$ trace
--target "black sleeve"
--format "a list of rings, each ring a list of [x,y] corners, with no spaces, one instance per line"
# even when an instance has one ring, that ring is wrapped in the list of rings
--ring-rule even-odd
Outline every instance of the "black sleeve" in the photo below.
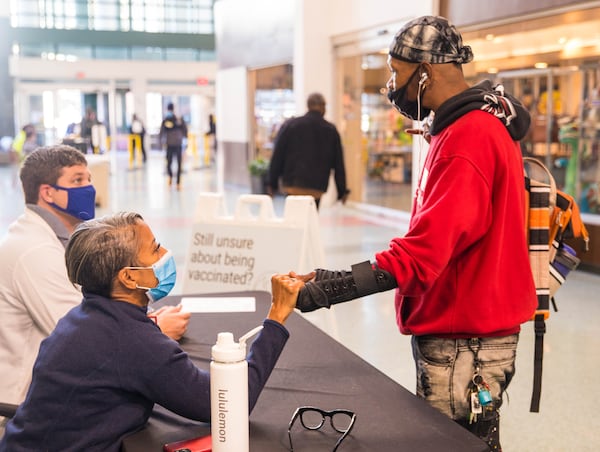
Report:
[[[282,173],[283,169],[287,144],[287,125],[285,122],[281,127],[274,141],[274,148],[269,167],[269,186],[275,191],[279,184],[278,180]]]
[[[181,117],[182,127],[182,132],[184,137],[187,137],[188,133],[188,130],[187,125],[184,119],[182,118]]]
[[[277,322],[265,318],[263,325],[263,329],[253,343],[247,356],[248,366],[248,376],[249,412],[251,412],[255,405],[287,341],[289,334],[286,328]]]
[[[335,151],[334,174],[335,182],[338,195],[338,199],[342,199],[343,197],[348,191],[346,183],[346,177],[343,150],[341,143],[341,139],[339,133],[334,128],[335,138]]]

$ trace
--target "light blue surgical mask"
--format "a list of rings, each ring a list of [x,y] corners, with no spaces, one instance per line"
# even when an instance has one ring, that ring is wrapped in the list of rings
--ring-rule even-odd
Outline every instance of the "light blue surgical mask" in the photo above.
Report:
[[[55,189],[67,191],[68,197],[67,207],[63,208],[54,203],[48,203],[53,207],[83,221],[91,219],[95,217],[95,202],[96,192],[94,186],[90,185],[78,187],[65,187],[57,185],[50,185]]]
[[[149,267],[126,267],[130,269],[152,269],[159,283],[153,288],[136,285],[137,288],[147,290],[147,295],[151,302],[155,302],[168,295],[175,285],[176,281],[176,264],[171,251],[167,251],[156,263]]]

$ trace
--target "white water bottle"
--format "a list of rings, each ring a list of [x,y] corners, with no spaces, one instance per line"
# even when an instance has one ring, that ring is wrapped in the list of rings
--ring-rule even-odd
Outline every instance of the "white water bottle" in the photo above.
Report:
[[[216,343],[212,348],[212,360],[210,366],[211,413],[211,424],[212,452],[249,452],[249,420],[248,377],[248,364],[246,360],[246,340],[264,328],[260,325],[241,337],[238,343],[234,342],[233,333],[223,332],[218,334]]]

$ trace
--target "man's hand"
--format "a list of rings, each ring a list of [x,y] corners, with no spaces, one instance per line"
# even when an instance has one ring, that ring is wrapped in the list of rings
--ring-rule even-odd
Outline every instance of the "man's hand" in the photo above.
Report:
[[[424,139],[425,139],[428,144],[431,140],[431,136],[428,130],[428,128],[421,129],[417,129],[409,128],[410,129],[405,129],[405,132],[412,135],[422,135]]]
[[[351,191],[347,189],[343,195],[338,198],[338,202],[339,200],[344,206],[348,199],[350,192]]]
[[[305,283],[314,279],[317,272],[313,271],[304,275],[300,275],[293,271],[289,271],[289,277],[299,279]]]
[[[163,333],[172,339],[177,340],[181,339],[187,329],[191,313],[181,311],[182,305],[176,306],[165,306],[153,312],[153,314],[157,319],[157,324]]]

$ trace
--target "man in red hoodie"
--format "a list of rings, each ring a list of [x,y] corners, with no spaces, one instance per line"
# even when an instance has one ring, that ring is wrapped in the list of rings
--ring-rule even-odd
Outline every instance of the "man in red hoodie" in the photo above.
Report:
[[[320,269],[300,293],[297,307],[304,312],[397,287],[395,301],[397,322],[401,333],[412,336],[413,353],[417,370],[417,395],[486,441],[492,450],[500,450],[498,413],[504,391],[512,378],[520,325],[530,319],[537,305],[537,300],[529,262],[525,230],[523,164],[518,140],[526,134],[530,121],[529,115],[519,102],[486,80],[469,88],[461,67],[473,59],[471,48],[463,45],[459,32],[444,17],[424,16],[408,22],[395,36],[390,46],[388,61],[391,77],[387,84],[389,99],[396,109],[413,120],[420,121],[435,113],[429,129],[423,132],[430,143],[415,195],[409,229],[405,236],[392,239],[389,249],[376,254],[375,263],[365,262],[352,266],[352,272],[334,272]]]

